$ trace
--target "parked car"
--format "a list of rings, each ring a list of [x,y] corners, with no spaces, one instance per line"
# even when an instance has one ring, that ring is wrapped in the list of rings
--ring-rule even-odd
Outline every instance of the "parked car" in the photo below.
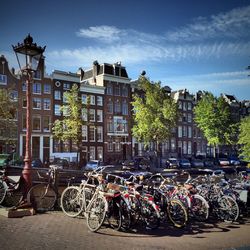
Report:
[[[54,161],[49,165],[53,166],[52,165],[57,167],[59,169],[69,169],[69,163],[67,159],[59,158],[55,158]]]
[[[213,159],[205,159],[204,162],[204,167],[208,168],[212,168],[216,165],[215,164]]]
[[[236,157],[232,156],[228,158],[230,165],[235,166],[239,166],[241,164],[239,159]]]
[[[191,166],[194,168],[203,168],[204,166],[204,162],[200,159],[192,159],[191,162]]]
[[[103,165],[105,165],[99,160],[92,160],[88,162],[87,163],[86,165],[83,169],[83,170],[92,171]]]
[[[219,158],[218,161],[219,165],[222,166],[229,166],[230,164],[229,160],[226,158]]]
[[[42,162],[38,157],[37,159],[33,159],[31,163],[32,168],[43,168],[44,167]]]
[[[191,166],[191,165],[188,159],[180,159],[179,163],[179,167],[182,168],[190,168]]]
[[[137,170],[137,165],[135,160],[125,160],[122,164],[122,170],[128,170],[130,171]]]
[[[2,169],[8,166],[9,162],[10,162],[11,158],[10,154],[0,154],[0,169]]]
[[[122,170],[133,170],[131,171],[138,170],[149,170],[150,168],[150,161],[146,159],[148,158],[142,157],[138,157],[134,158],[134,160],[125,160],[122,164]]]
[[[177,159],[175,158],[169,158],[166,162],[166,168],[178,168],[179,167],[179,163]]]

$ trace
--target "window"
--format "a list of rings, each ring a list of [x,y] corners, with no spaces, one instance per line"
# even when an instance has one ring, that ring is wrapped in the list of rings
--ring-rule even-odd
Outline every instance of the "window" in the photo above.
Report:
[[[45,110],[50,110],[51,108],[51,103],[50,99],[46,98],[43,100],[44,111]]]
[[[82,128],[82,141],[86,141],[84,142],[88,141],[88,127],[85,125],[83,125]]]
[[[57,104],[55,104],[54,107],[54,114],[58,116],[60,116],[61,115],[61,111],[60,110],[61,106]]]
[[[187,109],[187,102],[183,102],[183,110],[186,111]]]
[[[95,160],[95,147],[94,146],[90,146],[89,150],[90,156],[90,160]]]
[[[27,108],[27,100],[25,96],[23,96],[22,99],[22,106],[23,108]]]
[[[26,130],[26,113],[23,113],[22,116],[22,130]]]
[[[107,124],[108,132],[114,133],[113,132],[113,121],[112,120],[108,120]]]
[[[90,109],[89,112],[89,121],[95,121],[95,109]]]
[[[115,85],[114,88],[114,95],[116,96],[120,96],[120,86],[119,85]]]
[[[183,141],[183,154],[187,154],[187,141]]]
[[[66,97],[66,92],[64,92],[63,95],[63,101],[64,103],[68,103],[67,96]]]
[[[82,102],[83,104],[87,104],[87,95],[86,94],[82,94],[81,96]]]
[[[42,76],[41,71],[42,70],[36,70],[34,73],[34,78],[37,79],[41,79],[41,74]]]
[[[64,105],[63,108],[63,116],[70,116],[70,107],[66,105]]]
[[[182,109],[182,102],[180,100],[178,103],[178,109]]]
[[[69,90],[71,86],[70,83],[64,83],[63,86],[64,91],[65,90]]]
[[[128,130],[127,125],[127,121],[121,117],[114,117],[114,132],[117,133],[127,133]]]
[[[88,109],[84,108],[82,110],[82,117],[83,121],[87,121],[88,120],[87,117],[87,110]]]
[[[121,145],[120,141],[116,141],[115,144],[115,150],[116,152],[120,152],[121,150]]]
[[[192,103],[190,102],[188,102],[188,110],[192,110]]]
[[[56,139],[54,139],[53,142],[53,152],[60,152],[61,151],[60,148],[60,141]]]
[[[187,126],[183,126],[183,137],[187,137]]]
[[[176,149],[176,142],[175,138],[171,138],[171,152],[174,152]]]
[[[108,152],[112,152],[113,150],[113,142],[111,141],[112,142],[108,142],[107,146],[107,150]]]
[[[97,142],[103,142],[103,127],[102,126],[98,126],[97,129]]]
[[[117,115],[117,113],[121,113],[121,104],[119,100],[116,100],[114,108],[114,111]]]
[[[95,127],[94,126],[90,126],[89,129],[89,140],[92,142],[96,141],[95,140]]]
[[[33,131],[41,131],[41,117],[36,115],[32,117],[32,127]]]
[[[57,90],[55,90],[54,95],[55,100],[61,100],[61,91]]]
[[[97,105],[99,106],[103,106],[103,97],[101,96],[97,96]]]
[[[178,137],[181,138],[182,136],[182,126],[178,126]]]
[[[123,96],[127,97],[128,95],[128,88],[125,84],[122,88],[122,96]]]
[[[33,83],[33,94],[41,94],[41,83]]]
[[[94,95],[90,95],[90,103],[91,105],[95,105],[95,96]]]
[[[41,109],[41,98],[33,98],[33,109]]]
[[[188,126],[188,138],[192,138],[192,127],[190,126]]]
[[[50,132],[50,116],[43,116],[43,131],[46,132]]]
[[[2,85],[6,85],[7,83],[7,76],[2,74],[0,74],[0,84]]]
[[[106,94],[108,95],[112,95],[113,93],[113,87],[111,83],[109,83],[108,85],[107,83]]]
[[[44,93],[47,94],[51,94],[51,85],[49,84],[44,84]]]
[[[183,122],[186,122],[187,120],[187,114],[185,113],[183,113]]]
[[[18,99],[18,91],[12,90],[10,93],[10,97],[11,101],[17,101]]]
[[[122,104],[122,114],[124,115],[128,115],[128,104],[126,100],[124,100]]]
[[[69,140],[65,140],[64,142],[63,140],[63,152],[70,152],[70,141]]]
[[[97,110],[97,122],[103,122],[103,110]]]
[[[191,155],[192,153],[192,145],[191,141],[188,141],[188,154]]]
[[[26,91],[27,87],[27,85],[25,81],[23,84],[22,82],[22,91]]]
[[[109,100],[107,104],[107,112],[109,113],[113,113],[113,104],[112,100]]]
[[[187,118],[188,122],[191,123],[192,121],[192,114],[190,113],[188,113]]]
[[[101,161],[103,160],[103,147],[97,147],[97,159]]]

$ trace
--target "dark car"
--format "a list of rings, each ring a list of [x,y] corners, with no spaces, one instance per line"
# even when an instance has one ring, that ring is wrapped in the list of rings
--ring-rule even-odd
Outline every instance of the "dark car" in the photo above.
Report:
[[[87,162],[86,166],[82,168],[84,170],[91,171],[95,170],[100,167],[105,165],[104,163],[99,160],[92,160],[88,162]]]
[[[122,164],[122,170],[136,170],[137,168],[137,162],[134,160],[125,160]]]
[[[39,159],[33,159],[31,163],[32,168],[43,168],[44,167],[42,161]]]
[[[192,159],[191,162],[191,166],[194,168],[203,168],[204,166],[204,162],[200,159]]]
[[[54,161],[49,165],[53,166],[52,165],[57,167],[59,169],[69,169],[69,163],[67,159],[55,158]]]
[[[181,159],[179,162],[179,167],[182,168],[190,168],[191,166],[191,164],[188,159]]]
[[[179,163],[177,159],[175,158],[169,158],[166,162],[166,167],[169,168],[178,168],[179,167]]]
[[[213,159],[205,159],[204,162],[204,167],[209,168],[213,168],[215,165],[215,163]]]

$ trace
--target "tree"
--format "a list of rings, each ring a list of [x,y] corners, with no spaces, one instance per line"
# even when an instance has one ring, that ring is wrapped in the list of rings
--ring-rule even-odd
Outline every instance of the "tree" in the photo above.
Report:
[[[159,143],[163,142],[171,136],[172,128],[176,127],[177,117],[177,105],[170,95],[166,92],[164,88],[161,88],[161,82],[150,82],[148,78],[141,76],[139,79],[139,83],[138,85],[143,95],[136,94],[133,96],[134,100],[132,103],[133,107],[134,115],[134,125],[132,129],[132,132],[134,136],[138,141],[143,142],[147,145],[151,142],[155,143],[157,150],[157,155],[159,152]]]
[[[244,157],[244,160],[249,161],[250,161],[250,117],[243,118],[240,124],[240,130],[238,143],[241,145],[241,153],[240,155]]]
[[[17,104],[17,99],[11,94],[13,94],[12,89],[0,89],[0,139],[4,141],[6,145],[7,144],[11,145],[11,144],[16,146],[17,138],[17,124],[16,120]]]
[[[230,129],[234,129],[234,126],[231,126],[232,123],[230,115],[230,111],[229,106],[226,102],[222,96],[216,98],[212,93],[208,92],[204,92],[202,98],[198,102],[194,110],[195,117],[194,119],[199,129],[200,128],[207,140],[209,145],[211,145],[215,147],[219,147],[219,145],[223,145],[229,143],[229,138],[228,134],[230,134]],[[214,152],[214,158],[215,156],[215,150]]]
[[[61,111],[63,114],[63,119],[61,120],[57,119],[54,123],[52,130],[53,132],[54,138],[58,139],[62,141],[66,141],[68,140],[76,144],[77,148],[77,160],[79,163],[79,157],[81,163],[81,157],[82,135],[82,126],[87,123],[83,120],[83,115],[86,109],[86,104],[83,104],[81,98],[78,93],[79,93],[78,85],[74,84],[70,91],[65,92],[66,104],[61,107]]]

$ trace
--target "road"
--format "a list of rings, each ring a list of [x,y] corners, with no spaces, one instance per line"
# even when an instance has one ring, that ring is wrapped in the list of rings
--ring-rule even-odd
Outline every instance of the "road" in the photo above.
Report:
[[[32,216],[28,216],[21,218],[7,218],[0,215],[0,249],[5,250],[16,250],[21,249],[29,250],[72,249],[122,249],[130,249],[183,249],[188,250],[205,249],[236,249],[243,250],[250,249],[250,218],[243,220],[239,223],[230,224],[213,222],[205,223],[191,223],[184,229],[176,229],[169,226],[165,226],[155,230],[138,229],[130,232],[118,232],[106,227],[101,229],[98,233],[93,233],[88,230],[84,219],[80,218],[70,218],[66,216],[61,212],[52,212],[44,214],[39,214]]]

